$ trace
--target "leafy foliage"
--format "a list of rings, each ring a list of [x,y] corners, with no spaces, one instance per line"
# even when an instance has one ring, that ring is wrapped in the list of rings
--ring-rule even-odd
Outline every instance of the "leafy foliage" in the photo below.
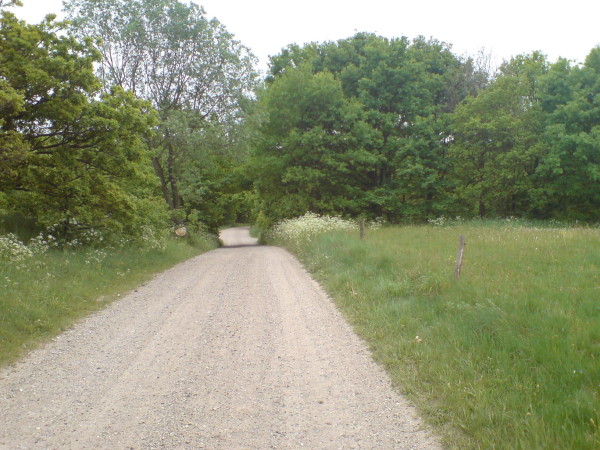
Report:
[[[221,198],[221,189],[229,183],[221,169],[230,165],[228,158],[220,160],[221,156],[232,151],[243,151],[243,147],[229,137],[235,127],[241,127],[244,103],[255,83],[254,58],[216,19],[210,20],[206,17],[204,10],[193,3],[185,4],[177,0],[71,0],[66,3],[67,16],[73,21],[77,36],[93,36],[100,39],[96,44],[102,56],[98,73],[106,86],[117,85],[133,92],[140,98],[150,101],[160,114],[159,131],[148,141],[153,152],[152,165],[161,182],[162,193],[176,223],[193,209],[207,214],[202,218],[214,228],[219,225],[229,201]],[[211,202],[217,198],[219,211],[208,211],[211,206],[200,202]],[[215,144],[215,130],[222,127],[216,134],[220,134],[219,146]],[[207,165],[199,168],[200,161],[206,161]],[[189,176],[199,170],[198,176]]]
[[[360,33],[351,38],[332,43],[289,46],[271,60],[271,71],[265,91],[259,98],[264,119],[260,139],[256,142],[253,164],[258,179],[255,183],[266,222],[299,215],[310,210],[318,213],[383,217],[393,222],[427,220],[443,215],[494,217],[512,216],[592,221],[600,220],[599,158],[600,154],[598,101],[600,48],[593,49],[582,68],[561,60],[551,66],[542,53],[522,54],[504,63],[491,79],[484,61],[456,57],[444,43],[419,37],[411,42],[407,38],[391,39]]]
[[[324,213],[353,215],[384,216],[391,220],[416,219],[439,215],[443,207],[443,195],[446,189],[447,114],[475,85],[472,61],[461,61],[450,52],[448,46],[435,40],[416,39],[412,42],[405,38],[388,40],[371,34],[358,34],[351,38],[332,43],[312,44],[305,47],[291,46],[272,59],[272,68],[266,94],[262,96],[266,119],[262,132],[263,138],[257,146],[255,164],[260,175],[257,184],[264,212],[275,219],[297,215],[309,210]]]
[[[596,47],[589,54],[583,67],[572,67],[564,60],[559,60],[540,82],[540,100],[546,116],[543,140],[548,151],[537,170],[540,195],[538,210],[546,216],[593,221],[600,221],[600,47]]]
[[[263,132],[253,166],[256,176],[256,186],[261,195],[263,211],[271,218],[293,217],[311,209],[323,213],[359,213],[364,203],[363,189],[367,187],[369,175],[375,171],[376,159],[361,145],[369,135],[368,127],[360,118],[360,110],[351,102],[344,98],[341,83],[329,73],[312,73],[308,67],[287,72],[275,81],[260,99],[267,113],[262,128]]]
[[[56,23],[51,15],[38,25],[29,25],[4,11],[0,24],[0,98],[8,101],[0,112],[0,159],[3,163],[0,188],[4,194],[5,212],[15,213],[34,218],[40,227],[58,224],[59,237],[67,240],[88,229],[102,229],[107,234],[121,233],[135,235],[142,225],[158,226],[164,219],[154,193],[156,180],[148,173],[149,155],[142,137],[157,121],[150,105],[117,87],[98,97],[99,82],[93,72],[93,64],[100,57],[89,40],[82,42],[64,35],[65,23]]]
[[[452,163],[452,174],[456,187],[456,194],[460,204],[458,211],[467,216],[477,215],[484,217],[489,215],[503,217],[524,214],[531,209],[533,182],[532,176],[542,155],[542,150],[539,139],[542,128],[539,103],[533,89],[534,82],[547,70],[544,56],[535,54],[530,58],[522,57],[504,66],[504,73],[477,96],[468,98],[458,106],[453,116],[453,136],[455,143],[449,153]]]
[[[549,66],[542,54],[521,55],[502,67],[500,75],[478,97],[466,99],[453,116],[455,144],[451,152],[456,197],[464,208],[457,210],[466,215],[493,216],[513,215],[546,219],[551,218],[593,222],[600,220],[600,187],[599,180],[600,142],[597,137],[600,124],[600,110],[598,106],[598,94],[600,87],[600,71],[598,65],[600,47],[592,50],[583,67],[572,66],[564,58]]]

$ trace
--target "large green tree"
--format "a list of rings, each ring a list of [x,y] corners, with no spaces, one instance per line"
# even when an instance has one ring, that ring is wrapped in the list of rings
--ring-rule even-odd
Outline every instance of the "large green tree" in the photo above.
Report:
[[[449,139],[447,115],[464,96],[476,89],[479,73],[451,53],[447,44],[419,37],[411,42],[407,38],[387,39],[372,34],[360,33],[352,37],[332,43],[312,44],[302,47],[293,44],[271,60],[271,73],[267,80],[267,90],[278,92],[265,95],[268,120],[279,123],[281,119],[272,116],[294,114],[315,119],[312,123],[291,122],[286,130],[298,138],[295,153],[302,154],[303,149],[321,148],[324,155],[345,154],[349,165],[357,168],[346,173],[330,171],[332,177],[314,180],[309,194],[308,185],[298,182],[297,189],[330,203],[330,209],[346,214],[365,214],[371,216],[384,216],[391,220],[420,219],[438,215],[444,207],[447,165],[446,155]],[[268,160],[275,171],[276,164],[282,164],[289,173],[295,160],[288,153],[292,147],[283,145],[276,129],[268,125],[263,128],[264,137],[257,154],[264,155],[264,148],[282,148],[260,162],[264,165]],[[311,96],[309,92],[300,92],[307,84],[299,83],[297,89],[282,89],[292,75],[306,81],[308,74],[319,75],[337,85],[337,106],[331,96]],[[333,101],[325,110],[332,111],[339,107],[332,132],[321,134],[319,130],[328,128],[328,122],[320,122],[318,114],[325,98]],[[302,171],[308,172],[316,166],[305,158]],[[353,137],[342,144],[343,130],[348,130]],[[272,192],[284,197],[289,190],[271,188]],[[268,188],[261,182],[258,187],[261,194]],[[281,96],[284,100],[273,102],[273,95]],[[357,186],[356,190],[344,190],[345,186]],[[336,183],[335,195],[328,184]],[[298,104],[308,105],[298,113]],[[289,196],[280,200],[294,203]],[[296,204],[295,210],[307,206]],[[357,152],[361,159],[354,159]]]
[[[548,67],[545,58],[540,52],[516,57],[501,68],[501,74],[485,89],[476,96],[471,96],[459,105],[453,115],[453,144],[449,153],[452,168],[451,175],[458,203],[455,211],[468,216],[477,215],[481,217],[492,216],[526,215],[530,211],[532,203],[533,176],[543,155],[543,148],[539,139],[543,126],[540,107],[537,97],[537,83]]]
[[[93,36],[100,39],[96,45],[103,57],[97,72],[107,85],[117,85],[133,92],[139,97],[150,101],[160,114],[160,132],[150,141],[154,152],[153,166],[160,179],[164,198],[170,209],[181,210],[184,197],[181,192],[191,193],[191,186],[181,186],[190,180],[183,175],[188,164],[207,158],[197,154],[209,151],[213,146],[202,142],[202,136],[210,136],[215,126],[220,125],[227,129],[241,123],[243,115],[241,104],[249,95],[255,81],[252,55],[215,19],[209,20],[202,9],[193,3],[185,4],[177,0],[69,0],[65,5],[68,16],[73,22],[79,36]]]
[[[365,148],[376,138],[372,130],[361,118],[362,114],[359,105],[346,99],[343,93],[341,83],[330,73],[323,72],[314,74],[308,65],[297,69],[287,71],[276,79],[259,99],[265,115],[253,162],[253,169],[257,179],[255,184],[262,200],[262,212],[274,220],[301,214],[309,210],[320,213],[337,214],[359,214],[366,209],[366,194],[376,173],[378,158]]]
[[[582,66],[574,66],[562,58],[550,66],[540,52],[519,56],[501,66],[499,76],[484,90],[460,104],[453,115],[453,144],[450,151],[451,173],[458,205],[453,211],[468,215],[497,216],[517,215],[543,219],[550,218],[591,221],[598,221],[600,202],[600,143],[598,139],[600,127],[600,109],[598,105],[598,93],[600,89],[600,50],[595,48]]]
[[[545,115],[545,126],[543,137],[546,152],[536,172],[537,203],[534,212],[537,216],[594,221],[600,220],[600,46],[590,52],[583,66],[572,66],[568,61],[561,59],[555,63],[540,81],[539,99]]]
[[[34,218],[39,225],[60,225],[59,231],[66,238],[71,238],[81,230],[92,229],[135,235],[141,226],[160,219],[160,207],[153,216],[141,213],[156,208],[155,179],[145,171],[149,156],[142,135],[156,123],[151,105],[118,88],[99,96],[100,83],[94,74],[93,65],[100,57],[89,41],[82,41],[64,35],[66,24],[55,21],[50,15],[40,25],[30,25],[3,11],[0,21],[0,160],[2,164],[0,186],[5,201],[4,210]]]

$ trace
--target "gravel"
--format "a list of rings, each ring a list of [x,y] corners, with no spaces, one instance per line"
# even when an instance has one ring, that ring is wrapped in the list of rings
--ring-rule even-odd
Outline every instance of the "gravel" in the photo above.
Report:
[[[162,273],[102,311],[92,315],[14,365],[0,371],[0,448],[344,448],[373,448],[428,449],[441,448],[439,440],[426,429],[411,405],[393,390],[384,371],[373,362],[365,345],[351,330],[318,284],[314,282],[295,258],[281,248],[255,245],[246,228],[233,228],[221,233],[226,246],[192,259]]]

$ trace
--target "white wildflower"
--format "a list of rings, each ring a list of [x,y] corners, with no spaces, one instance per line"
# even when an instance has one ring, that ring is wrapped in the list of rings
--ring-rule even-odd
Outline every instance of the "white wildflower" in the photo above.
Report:
[[[35,254],[11,232],[3,236],[0,236],[0,260],[13,261],[21,261],[24,259],[32,257]]]
[[[310,241],[315,237],[321,234],[334,231],[348,231],[357,229],[357,224],[352,220],[343,219],[339,217],[322,216],[309,212],[303,216],[298,218],[285,220],[275,225],[271,231],[271,237],[275,239],[301,245]]]

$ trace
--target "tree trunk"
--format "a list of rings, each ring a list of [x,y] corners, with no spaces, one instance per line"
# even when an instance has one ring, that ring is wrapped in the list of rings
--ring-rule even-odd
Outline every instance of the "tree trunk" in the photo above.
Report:
[[[163,194],[165,200],[170,210],[174,209],[173,201],[172,200],[163,167],[162,167],[160,162],[157,157],[153,157],[152,160],[153,166],[157,175],[159,178],[161,185],[161,190]]]
[[[173,146],[170,142],[168,145],[167,169],[168,173],[168,180],[171,190],[171,195],[172,209],[180,209],[182,205],[181,198],[179,194],[178,185],[178,181],[175,172],[175,158]]]
[[[486,213],[486,208],[485,203],[483,199],[483,194],[481,194],[479,200],[479,215],[481,218],[485,217]]]

